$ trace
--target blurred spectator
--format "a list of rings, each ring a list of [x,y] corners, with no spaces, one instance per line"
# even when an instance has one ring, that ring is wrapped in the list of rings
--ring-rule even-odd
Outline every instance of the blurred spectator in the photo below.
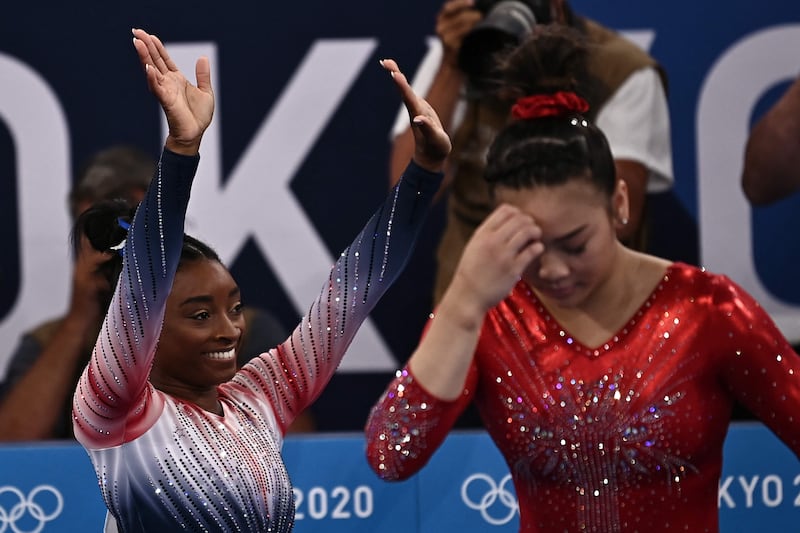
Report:
[[[109,256],[87,245],[82,254],[76,254],[73,270],[71,297],[66,314],[43,323],[24,333],[10,359],[7,375],[0,386],[0,441],[16,441],[72,438],[71,399],[80,374],[89,359],[111,296],[107,282],[101,271]],[[68,205],[72,220],[99,200],[123,199],[133,210],[142,199],[155,172],[156,163],[152,157],[133,146],[119,145],[101,151],[90,158],[78,173],[78,178],[69,194]],[[285,340],[289,331],[272,315],[262,310],[250,307],[244,309],[247,331],[238,358],[240,364]],[[312,416],[300,417],[295,430],[310,430],[314,427]]]
[[[536,24],[559,24],[571,26],[583,34],[590,47],[589,72],[595,80],[594,92],[588,95],[592,109],[587,115],[607,135],[615,161],[617,175],[626,182],[631,200],[630,216],[617,227],[620,238],[635,249],[646,249],[646,193],[666,191],[673,183],[669,118],[666,97],[666,76],[657,62],[636,45],[594,21],[575,15],[566,0],[487,1],[483,0],[446,0],[437,16],[436,29],[443,49],[439,67],[426,61],[414,80],[418,89],[430,83],[426,97],[449,128],[454,141],[443,187],[449,187],[446,227],[437,252],[438,268],[434,292],[434,303],[438,302],[451,278],[465,244],[477,226],[489,213],[491,204],[483,177],[486,150],[496,133],[506,122],[510,105],[491,97],[493,77],[488,54],[522,42]],[[398,117],[391,159],[391,184],[396,183],[413,148],[413,141],[406,117]]]
[[[800,112],[800,78],[797,78],[779,99],[754,126],[747,141],[741,180],[743,190],[748,200],[754,205],[760,206],[769,204],[785,198],[800,189]]]

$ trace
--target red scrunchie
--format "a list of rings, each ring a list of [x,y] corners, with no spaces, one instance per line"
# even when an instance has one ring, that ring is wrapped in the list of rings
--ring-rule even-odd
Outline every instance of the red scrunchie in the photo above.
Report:
[[[560,91],[552,94],[537,94],[519,98],[513,106],[511,112],[513,117],[519,119],[532,119],[550,116],[558,116],[570,113],[584,113],[589,110],[589,105],[587,101],[573,92]]]

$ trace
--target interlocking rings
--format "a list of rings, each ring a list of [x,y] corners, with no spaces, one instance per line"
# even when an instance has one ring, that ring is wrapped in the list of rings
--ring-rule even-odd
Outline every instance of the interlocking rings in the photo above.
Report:
[[[492,477],[483,473],[476,473],[471,475],[462,483],[461,490],[462,501],[470,508],[479,511],[486,522],[493,525],[502,525],[508,523],[518,511],[518,503],[515,494],[505,487],[511,481],[511,477],[508,473],[498,485]],[[479,480],[485,482],[489,489],[476,501],[469,495],[471,483]],[[496,518],[489,513],[492,508],[503,506],[507,508],[503,516]],[[497,506],[494,505],[499,502]]]
[[[4,533],[9,530],[14,533],[40,533],[44,528],[47,522],[52,521],[60,515],[63,509],[63,497],[58,489],[50,485],[39,485],[32,489],[27,496],[17,488],[12,486],[0,486],[0,498],[5,494],[10,494],[20,501],[11,506],[9,511],[1,504],[4,500],[0,499],[0,533]],[[36,501],[38,495],[45,492],[50,493],[55,499],[55,508],[48,513],[44,509],[44,504]],[[28,523],[39,522],[33,529],[21,529],[21,527],[28,527]],[[33,520],[24,519],[28,513]],[[18,527],[18,522],[22,520],[24,525]]]

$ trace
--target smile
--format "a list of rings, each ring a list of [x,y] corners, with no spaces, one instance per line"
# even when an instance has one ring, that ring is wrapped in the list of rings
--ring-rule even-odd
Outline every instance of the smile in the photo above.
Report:
[[[230,348],[229,350],[225,351],[212,352],[208,352],[204,354],[208,358],[216,360],[232,360],[235,356],[235,348]]]

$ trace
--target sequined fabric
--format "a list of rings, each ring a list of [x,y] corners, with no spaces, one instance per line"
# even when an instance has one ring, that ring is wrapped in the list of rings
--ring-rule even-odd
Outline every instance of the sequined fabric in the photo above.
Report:
[[[297,415],[314,400],[332,375],[362,321],[402,269],[441,178],[413,165],[354,241],[338,258],[318,298],[287,341],[246,364],[231,381],[217,388],[224,415],[219,416],[156,390],[147,380],[161,328],[167,295],[176,271],[183,235],[183,221],[198,158],[188,158],[164,151],[156,178],[134,219],[125,247],[123,272],[89,365],[81,377],[73,402],[74,433],[87,450],[94,465],[103,497],[121,532],[203,531],[286,532],[292,529],[294,518],[292,487],[280,454],[284,432]]]
[[[620,331],[600,346],[585,347],[550,316],[524,281],[487,316],[462,398],[452,402],[439,401],[420,386],[406,369],[400,373],[372,412],[367,428],[369,462],[379,475],[388,479],[406,478],[420,469],[444,438],[458,414],[473,398],[487,429],[509,465],[520,504],[521,531],[544,532],[603,532],[718,531],[717,491],[722,459],[722,448],[734,401],[738,399],[767,425],[796,453],[800,453],[800,425],[795,418],[800,408],[800,360],[759,305],[730,280],[678,262],[672,265],[649,298]]]

